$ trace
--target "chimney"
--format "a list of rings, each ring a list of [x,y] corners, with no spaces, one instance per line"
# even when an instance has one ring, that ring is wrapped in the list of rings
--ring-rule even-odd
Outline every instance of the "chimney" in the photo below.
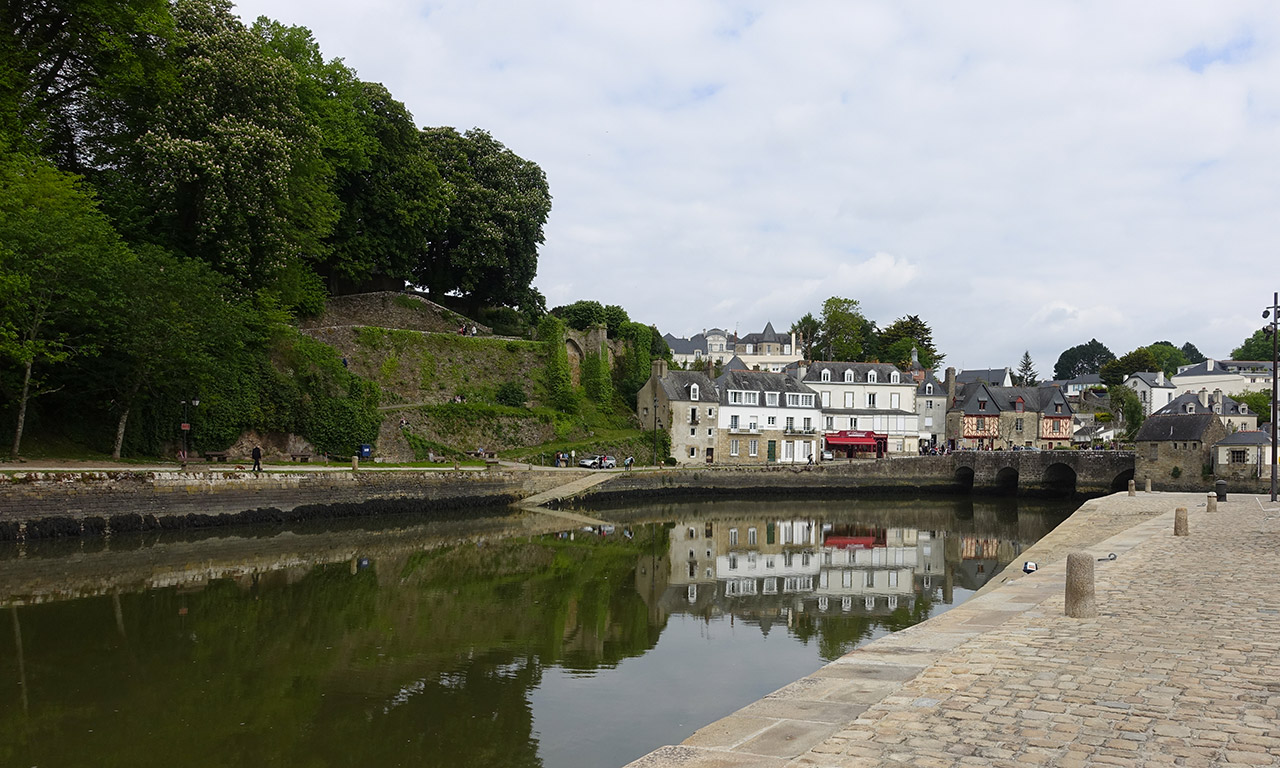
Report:
[[[1223,393],[1221,389],[1215,389],[1211,398],[1211,402],[1215,404],[1221,404],[1223,401]]]
[[[668,364],[665,358],[659,358],[652,361],[652,376],[659,379],[665,378],[668,372]]]
[[[1206,359],[1206,370],[1211,373],[1214,369],[1215,360],[1211,359]]]
[[[953,367],[947,367],[945,374],[945,384],[948,400],[948,407],[954,404],[956,393],[956,369]]]
[[[1162,386],[1165,384],[1165,377],[1162,370],[1157,372],[1156,379],[1156,384]]]
[[[1202,387],[1199,391],[1198,396],[1199,401],[1201,406],[1207,408],[1209,404],[1208,398],[1208,394],[1207,389]]]

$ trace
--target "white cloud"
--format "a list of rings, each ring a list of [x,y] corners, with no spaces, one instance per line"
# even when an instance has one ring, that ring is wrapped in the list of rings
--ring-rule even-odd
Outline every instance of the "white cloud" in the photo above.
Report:
[[[385,83],[423,125],[480,126],[545,170],[555,199],[536,283],[554,305],[584,297],[624,305],[633,316],[682,333],[713,326],[758,330],[769,320],[781,329],[831,295],[854,297],[882,325],[909,313],[928,320],[949,362],[978,366],[1014,365],[1026,348],[1044,373],[1063,349],[1096,337],[1118,354],[1156,340],[1191,341],[1209,355],[1224,356],[1258,325],[1248,318],[1270,300],[1280,226],[1280,20],[1270,2],[977,2],[958,4],[816,0],[717,3],[466,0],[373,0],[354,15],[348,3],[244,0],[241,11],[311,28],[327,56],[341,56],[365,78]]]

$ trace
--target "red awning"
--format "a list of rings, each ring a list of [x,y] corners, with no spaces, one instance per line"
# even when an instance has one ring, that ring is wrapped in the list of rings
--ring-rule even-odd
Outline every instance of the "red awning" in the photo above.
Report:
[[[874,447],[878,440],[886,440],[886,435],[878,435],[872,432],[850,431],[841,431],[839,432],[828,433],[824,435],[827,445],[848,446],[867,446]]]
[[[825,539],[824,545],[830,547],[844,549],[872,549],[875,543],[875,538],[871,536],[862,537],[852,536],[830,536]]]

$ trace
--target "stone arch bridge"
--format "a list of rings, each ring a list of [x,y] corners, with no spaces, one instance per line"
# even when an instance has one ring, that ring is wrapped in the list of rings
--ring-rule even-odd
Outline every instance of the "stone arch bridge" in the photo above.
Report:
[[[1073,493],[1105,493],[1126,490],[1129,481],[1134,479],[1135,455],[1130,451],[1055,450],[1029,451],[961,451],[949,455],[954,481],[962,490],[980,490],[1011,494],[1022,493],[1068,494]]]

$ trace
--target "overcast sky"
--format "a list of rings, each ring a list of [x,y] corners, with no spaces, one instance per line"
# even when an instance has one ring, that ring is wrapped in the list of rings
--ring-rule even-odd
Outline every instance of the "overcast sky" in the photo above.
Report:
[[[365,80],[384,83],[423,126],[480,127],[546,172],[553,200],[535,283],[552,307],[584,298],[625,307],[632,317],[683,337],[716,326],[748,334],[771,322],[780,331],[833,295],[856,299],[881,327],[911,313],[929,322],[946,364],[969,368],[1015,366],[1026,349],[1046,379],[1062,350],[1095,337],[1118,355],[1155,341],[1194,342],[1207,356],[1224,358],[1258,327],[1280,277],[1280,10],[1272,1],[878,2],[791,0],[786,2],[422,0],[245,0],[236,6],[246,24],[259,15],[311,29],[326,58],[341,58]]]

